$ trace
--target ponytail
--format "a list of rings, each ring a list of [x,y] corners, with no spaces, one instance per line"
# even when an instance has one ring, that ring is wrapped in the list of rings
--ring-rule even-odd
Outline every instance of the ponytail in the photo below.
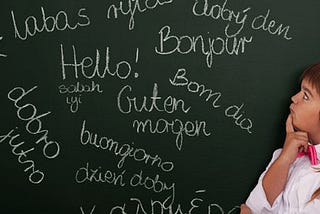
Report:
[[[320,195],[320,188],[318,188],[313,194],[311,197],[310,201],[311,201],[319,197]]]

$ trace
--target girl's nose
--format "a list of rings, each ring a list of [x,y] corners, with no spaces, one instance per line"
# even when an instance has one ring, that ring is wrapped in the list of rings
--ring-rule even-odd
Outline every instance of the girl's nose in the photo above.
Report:
[[[291,99],[293,103],[297,103],[299,100],[300,92],[291,97]]]

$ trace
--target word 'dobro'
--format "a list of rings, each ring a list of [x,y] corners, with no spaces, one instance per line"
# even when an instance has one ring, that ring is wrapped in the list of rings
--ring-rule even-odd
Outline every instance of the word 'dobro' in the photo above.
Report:
[[[11,90],[8,94],[8,99],[14,102],[14,105],[17,109],[16,116],[22,121],[26,122],[25,127],[26,132],[36,139],[35,144],[37,145],[43,144],[42,149],[42,153],[45,158],[52,159],[56,158],[60,152],[60,146],[57,141],[49,140],[48,137],[49,131],[44,129],[43,130],[41,118],[43,118],[52,112],[48,112],[43,114],[38,114],[36,106],[30,103],[26,104],[22,103],[23,98],[38,87],[36,86],[26,91],[21,87],[17,87]],[[32,159],[27,159],[27,154],[35,150],[35,146],[25,151],[25,148],[20,147],[26,143],[20,139],[20,133],[16,133],[18,128],[10,130],[7,134],[0,136],[0,143],[4,142],[5,140],[9,140],[9,144],[12,148],[12,153],[18,157],[18,163],[25,165],[26,163],[26,167],[24,171],[29,173],[29,181],[34,184],[39,184],[44,178],[44,173],[41,171],[36,169],[35,163]],[[20,149],[20,152],[17,150]]]

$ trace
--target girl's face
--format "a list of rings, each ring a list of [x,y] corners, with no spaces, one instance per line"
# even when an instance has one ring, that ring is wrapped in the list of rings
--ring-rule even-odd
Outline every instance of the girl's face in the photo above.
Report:
[[[320,130],[320,96],[316,90],[307,80],[303,80],[301,84],[301,90],[295,95],[291,98],[292,102],[290,109],[292,117],[293,125],[297,131],[302,131],[307,132],[310,139],[308,140],[313,140],[312,138],[319,134]]]

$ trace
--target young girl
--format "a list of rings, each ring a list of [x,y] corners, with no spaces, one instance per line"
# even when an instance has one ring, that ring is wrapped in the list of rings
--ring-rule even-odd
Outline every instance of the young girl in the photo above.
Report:
[[[313,164],[318,161],[316,154],[320,159],[320,63],[311,66],[304,71],[301,78],[301,90],[291,98],[290,113],[287,118],[286,125],[286,136],[283,148],[275,151],[271,161],[266,170],[260,177],[256,186],[251,193],[245,204],[241,205],[241,214],[249,213],[258,214],[270,213],[279,214],[294,214],[298,213],[313,214],[320,214],[320,172],[315,171],[316,166],[312,166],[310,159],[307,155],[301,155],[309,153],[313,155]]]

